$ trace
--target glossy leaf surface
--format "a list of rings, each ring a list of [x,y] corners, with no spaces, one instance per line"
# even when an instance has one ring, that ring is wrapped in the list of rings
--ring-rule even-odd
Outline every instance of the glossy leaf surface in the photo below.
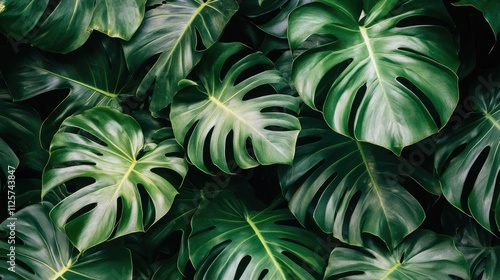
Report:
[[[268,88],[258,88],[264,85],[283,84],[287,85],[285,80],[277,70],[273,69],[272,62],[260,53],[251,53],[231,65],[224,75],[223,69],[228,59],[247,49],[243,45],[235,43],[231,44],[217,43],[208,51],[197,69],[199,82],[184,80],[186,86],[174,99],[170,114],[176,139],[184,147],[191,162],[201,170],[210,173],[204,153],[208,153],[213,164],[226,173],[230,173],[229,162],[234,159],[236,165],[244,169],[254,167],[260,164],[265,165],[280,163],[292,163],[296,139],[300,126],[298,120],[292,113],[298,111],[299,102],[296,98],[283,94],[279,94]],[[257,66],[264,70],[248,77],[244,76],[245,72]],[[258,90],[259,97],[247,97],[252,90]]]
[[[56,187],[73,179],[79,179],[83,182],[81,187],[54,207],[50,214],[58,228],[64,231],[77,248],[84,250],[107,240],[131,233],[145,230],[148,214],[154,213],[152,220],[156,222],[168,212],[177,193],[176,186],[171,183],[183,178],[187,171],[187,165],[179,153],[183,152],[174,139],[168,139],[157,144],[144,145],[144,138],[140,127],[134,119],[113,109],[105,107],[98,107],[86,111],[79,115],[73,116],[65,120],[51,142],[49,162],[43,174],[43,196]],[[141,197],[145,194],[150,198],[144,202]],[[169,175],[163,175],[165,171]],[[89,182],[88,178],[94,179]]]
[[[290,14],[288,34],[291,48],[294,52],[300,51],[293,65],[293,77],[297,90],[307,105],[324,112],[325,119],[333,130],[361,141],[366,141],[389,149],[399,155],[404,147],[417,142],[438,131],[449,119],[458,101],[458,79],[455,73],[459,64],[452,36],[448,30],[453,24],[444,6],[440,1],[428,0],[380,1],[322,0],[299,7]],[[300,45],[319,38],[321,43],[302,53]]]

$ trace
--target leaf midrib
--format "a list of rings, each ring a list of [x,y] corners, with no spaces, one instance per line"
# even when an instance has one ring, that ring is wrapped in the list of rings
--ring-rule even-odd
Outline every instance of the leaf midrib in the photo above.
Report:
[[[76,80],[62,75],[54,72],[47,69],[35,66],[31,66],[35,69],[40,71],[45,72],[57,77],[72,83],[78,84],[79,85],[90,89],[100,93],[108,97],[112,98],[116,98],[119,94],[115,93],[108,92],[93,86]]]
[[[283,279],[287,279],[286,276],[281,267],[275,258],[267,243],[265,239],[262,235],[260,231],[249,217],[247,215],[246,220],[248,224],[249,224],[263,246],[266,252],[273,263],[277,269]]]
[[[382,195],[380,194],[380,190],[379,186],[372,173],[372,169],[370,167],[366,156],[364,150],[359,141],[355,141],[362,159],[364,165],[370,180],[372,184],[372,188],[374,191],[380,203],[384,216],[385,217],[387,217],[387,211],[383,202]],[[390,229],[390,225],[388,222],[387,225]]]

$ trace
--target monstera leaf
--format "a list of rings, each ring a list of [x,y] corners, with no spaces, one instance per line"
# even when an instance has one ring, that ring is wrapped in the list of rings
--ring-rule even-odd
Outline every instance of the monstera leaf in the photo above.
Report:
[[[338,247],[333,250],[331,254],[328,266],[326,270],[325,279],[331,279],[329,277],[333,277],[332,279],[382,279],[386,280],[417,279],[469,279],[467,262],[463,256],[455,247],[451,238],[443,235],[438,235],[430,231],[424,230],[419,230],[409,236],[396,248],[392,251],[388,251],[385,247],[373,242],[367,243],[365,248],[348,248]]]
[[[151,9],[147,12],[143,23],[133,38],[128,42],[123,43],[127,61],[131,69],[136,69],[153,55],[160,54],[156,62],[138,88],[137,93],[142,95],[155,81],[155,86],[149,110],[155,115],[162,109],[169,105],[174,95],[178,90],[177,84],[181,79],[185,78],[201,58],[203,53],[200,49],[207,48],[217,41],[227,23],[238,8],[238,4],[233,0],[175,0]]]
[[[500,189],[498,183],[498,176],[500,169],[500,87],[487,89],[480,94],[471,97],[475,105],[475,111],[469,114],[463,122],[461,126],[439,141],[435,158],[435,166],[440,173],[443,186],[443,193],[449,202],[465,212],[470,212],[474,218],[485,228],[491,231],[500,228]]]
[[[494,34],[495,38],[500,34],[500,14],[497,12],[500,8],[500,3],[495,0],[461,0],[452,4],[458,6],[472,6],[478,10],[482,12],[484,17],[490,26]]]
[[[457,247],[465,256],[470,267],[471,279],[498,279],[500,276],[500,265],[498,261],[500,258],[500,240],[496,237],[495,237],[475,223],[470,222],[454,237]]]
[[[0,86],[0,146],[4,147],[0,149],[0,155],[3,163],[1,169],[6,174],[8,165],[17,167],[21,160],[23,166],[36,170],[41,170],[46,163],[47,157],[47,153],[42,148],[39,141],[39,133],[42,122],[38,113],[32,108],[25,104],[13,102],[10,96],[3,86]]]
[[[122,0],[119,5],[110,0],[86,1],[14,0],[1,0],[0,5],[0,32],[11,36],[16,40],[27,39],[29,43],[41,49],[54,52],[65,53],[75,50],[84,44],[89,37],[92,30],[97,30],[110,36],[129,40],[140,25],[144,15],[146,0]]]
[[[302,130],[299,136],[299,143],[293,165],[280,170],[280,181],[285,198],[289,201],[289,207],[301,223],[306,223],[309,210],[313,210],[313,218],[323,231],[330,233],[339,240],[355,245],[364,245],[363,233],[368,233],[380,237],[390,248],[394,248],[407,235],[413,231],[423,222],[425,215],[421,205],[405,188],[406,184],[414,181],[431,193],[438,194],[440,185],[438,181],[420,167],[412,165],[407,161],[396,157],[385,149],[365,143],[358,142],[335,133],[319,118],[301,117]]]
[[[217,43],[207,52],[197,68],[199,83],[185,80],[186,87],[173,100],[170,114],[176,139],[186,149],[189,158],[195,166],[208,173],[210,172],[206,162],[205,152],[209,154],[213,164],[225,172],[231,173],[228,162],[233,158],[236,164],[242,169],[253,167],[259,164],[292,163],[296,139],[300,126],[296,117],[286,111],[297,112],[299,103],[296,98],[283,94],[276,94],[258,86],[287,83],[277,70],[271,69],[273,63],[260,53],[252,53],[232,64],[224,75],[223,69],[230,58],[246,49],[243,45],[236,43]],[[259,69],[268,69],[248,77],[244,76],[253,67],[260,67]],[[256,88],[260,96],[256,97],[248,97],[249,93]]]
[[[151,143],[145,146],[142,130],[133,118],[107,107],[98,107],[86,111],[79,115],[70,117],[64,121],[60,129],[55,135],[51,143],[49,161],[43,175],[43,196],[56,187],[74,179],[78,179],[85,184],[54,207],[50,214],[56,225],[67,234],[72,243],[80,250],[84,250],[109,239],[118,237],[133,232],[143,231],[149,222],[149,215],[153,215],[152,222],[156,222],[167,213],[172,204],[177,191],[173,184],[176,179],[183,178],[187,171],[187,166],[182,156],[182,150],[173,139],[168,139],[158,144]],[[90,183],[89,178],[93,179]]]
[[[270,35],[281,38],[287,38],[288,18],[289,15],[296,7],[312,2],[312,0],[265,0],[260,3],[256,1],[244,1],[241,5],[241,12],[251,18],[270,17],[266,22],[257,24],[258,27]]]
[[[61,89],[69,89],[70,93],[54,110],[45,121],[43,125],[41,136],[43,146],[47,148],[52,137],[59,127],[64,119],[73,114],[79,113],[96,106],[108,106],[120,108],[120,100],[132,92],[139,81],[132,77],[126,66],[120,45],[115,40],[91,40],[82,48],[75,52],[64,56],[56,55],[42,54],[34,50],[16,59],[3,69],[7,85],[11,91],[15,101],[25,100],[46,92]]]
[[[294,220],[293,216],[285,209],[276,210],[268,209],[257,211],[249,210],[242,202],[227,192],[220,192],[218,196],[206,203],[195,214],[192,221],[193,232],[189,238],[190,257],[196,270],[195,279],[284,279],[317,279],[312,275],[323,272],[324,259],[318,255],[317,242],[312,233],[298,227],[285,225],[286,223]],[[303,268],[307,266],[311,268],[313,274]]]
[[[9,243],[5,238],[0,240],[1,263],[0,268],[0,279],[23,279],[27,280],[36,279],[102,279],[104,274],[110,279],[132,279],[132,260],[129,250],[123,247],[106,246],[97,251],[80,253],[73,247],[66,236],[53,225],[48,215],[48,207],[41,204],[35,204],[20,211],[10,219],[5,220],[1,225],[1,231],[14,230],[16,239],[14,243]],[[14,254],[15,269],[11,270],[10,258],[9,254]]]
[[[299,7],[290,14],[288,34],[291,49],[296,52],[309,40],[321,38],[322,43],[303,52],[294,60],[293,77],[297,90],[307,105],[324,112],[324,118],[333,130],[347,136],[379,145],[399,154],[404,147],[417,142],[438,131],[449,119],[458,101],[458,80],[455,73],[459,64],[452,37],[446,27],[453,24],[442,2],[431,0],[372,1],[350,0],[322,0]]]

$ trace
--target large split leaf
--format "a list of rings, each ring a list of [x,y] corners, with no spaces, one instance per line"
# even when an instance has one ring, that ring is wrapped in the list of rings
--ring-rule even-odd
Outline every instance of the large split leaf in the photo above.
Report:
[[[260,53],[252,53],[229,65],[225,64],[230,58],[246,49],[243,45],[236,43],[217,43],[207,52],[197,68],[199,83],[192,81],[183,81],[188,85],[173,100],[171,111],[171,118],[176,139],[186,149],[189,158],[195,166],[206,172],[210,172],[203,153],[208,153],[213,164],[225,172],[231,173],[228,162],[234,160],[239,167],[244,169],[256,166],[260,164],[291,163],[293,158],[296,139],[300,126],[296,117],[286,111],[297,112],[299,103],[296,98],[283,94],[278,94],[272,90],[258,86],[287,83],[277,70],[272,69],[272,62]],[[244,75],[255,66],[260,67],[259,72],[248,77]],[[260,92],[258,97],[247,97],[248,93],[255,89]],[[224,67],[229,67],[227,74],[223,72]],[[249,141],[252,147],[247,147]]]
[[[474,85],[472,89],[477,90],[479,94],[469,97],[475,105],[475,110],[466,117],[461,126],[447,134],[445,138],[441,139],[438,143],[435,159],[435,165],[440,174],[443,187],[443,193],[449,202],[465,212],[470,212],[474,218],[485,228],[491,231],[500,228],[500,191],[499,187],[500,159],[500,87],[485,87]],[[494,81],[500,76],[497,71]]]
[[[332,251],[327,269],[326,268],[325,279],[370,279],[391,280],[414,279],[469,279],[468,268],[467,263],[464,257],[455,247],[453,241],[450,237],[443,235],[438,235],[430,231],[424,230],[419,230],[409,236],[393,251],[388,251],[385,247],[373,242],[367,243],[365,248],[349,248],[337,247]]]
[[[500,3],[496,0],[461,0],[452,4],[458,6],[472,6],[483,13],[483,16],[490,26],[494,34],[495,38],[500,34],[500,13],[498,12],[500,8]]]
[[[173,182],[184,177],[187,171],[187,165],[182,156],[182,150],[173,139],[168,139],[158,144],[151,143],[144,146],[144,138],[138,123],[131,117],[107,107],[98,107],[86,111],[79,115],[73,116],[65,120],[51,142],[49,162],[43,174],[43,185],[42,196],[59,185],[75,179],[85,184],[79,189],[54,207],[50,214],[58,227],[65,232],[78,249],[83,250],[105,241],[110,238],[114,238],[133,232],[144,231],[152,214],[152,223],[156,222],[167,213],[177,192]],[[141,199],[144,195],[148,199]],[[93,179],[90,183],[89,178]]]
[[[29,43],[43,50],[61,53],[67,53],[76,49],[83,45],[89,37],[92,30],[97,30],[112,37],[116,37],[126,40],[130,39],[141,23],[144,16],[146,0],[123,0],[117,5],[113,0],[83,1],[15,0],[1,0],[0,5],[0,31],[12,37],[16,40],[27,39]]]
[[[46,163],[47,157],[47,153],[42,148],[39,141],[39,133],[42,122],[38,113],[32,108],[25,104],[13,102],[7,91],[0,85],[0,145],[4,148],[0,148],[0,152],[2,164],[0,168],[6,174],[8,164],[16,168],[21,160],[23,166],[36,170],[41,170]]]
[[[280,181],[285,198],[289,201],[289,207],[301,223],[306,223],[309,211],[313,211],[313,218],[323,231],[330,233],[339,240],[355,245],[364,245],[363,233],[369,233],[379,237],[392,249],[407,235],[419,227],[425,216],[422,207],[404,186],[414,181],[431,193],[438,194],[440,185],[438,181],[422,168],[395,156],[385,149],[366,143],[358,142],[333,132],[320,118],[301,118],[302,131],[299,135],[299,143],[293,165],[280,170]]]
[[[276,210],[268,209],[260,211],[253,211],[249,209],[238,199],[226,192],[222,192],[199,209],[193,218],[192,223],[193,232],[189,238],[189,245],[190,257],[196,270],[195,279],[246,279],[251,280],[262,279],[267,280],[274,279],[317,279],[312,275],[323,272],[324,260],[319,256],[317,248],[318,244],[312,233],[298,227],[285,225],[295,218],[285,209]],[[306,270],[305,267],[310,267],[311,271]]]
[[[125,247],[106,246],[97,251],[80,253],[73,247],[66,236],[53,225],[48,215],[49,208],[40,204],[36,204],[19,211],[12,219],[8,219],[0,224],[0,230],[10,235],[11,227],[15,232],[16,239],[0,239],[0,279],[17,279],[21,280],[44,279],[56,280],[61,279],[132,279],[132,262],[130,252]],[[10,270],[10,255],[12,251],[11,247],[14,247],[15,265],[14,271]],[[8,240],[15,240],[16,243],[8,243]]]
[[[209,47],[216,42],[232,16],[238,10],[238,4],[233,0],[174,0],[149,10],[146,14],[142,25],[132,39],[124,44],[124,48],[128,64],[132,69],[136,69],[153,55],[160,54],[158,59],[137,90],[137,94],[143,94],[155,81],[155,86],[150,107],[151,112],[155,114],[170,104],[174,95],[178,90],[178,82],[187,76],[202,57],[203,52],[198,50]],[[200,42],[196,37],[199,36]]]
[[[63,120],[69,116],[97,106],[108,106],[120,108],[120,100],[135,90],[138,83],[128,70],[119,44],[113,40],[91,40],[82,48],[70,54],[64,56],[58,55],[43,54],[34,50],[27,53],[22,53],[15,59],[9,63],[11,65],[2,69],[8,86],[12,93],[14,100],[18,101],[28,99],[44,93],[60,89],[69,89],[70,93],[54,110],[44,122],[41,137],[43,146],[47,148],[53,135],[57,131]]]
[[[293,77],[297,89],[305,103],[324,112],[325,120],[336,131],[344,135],[385,147],[397,154],[406,146],[415,143],[436,132],[446,124],[458,101],[458,79],[455,73],[459,64],[453,39],[447,28],[453,24],[442,2],[432,0],[372,1],[350,0],[322,0],[299,7],[290,14],[288,34],[292,50],[297,52],[308,39],[314,40],[321,38],[322,44],[311,48],[299,55],[293,66]],[[362,17],[362,11],[367,15]]]

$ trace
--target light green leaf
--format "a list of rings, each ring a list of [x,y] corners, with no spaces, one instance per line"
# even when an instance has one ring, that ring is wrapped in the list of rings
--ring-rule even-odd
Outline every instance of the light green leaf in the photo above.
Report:
[[[296,98],[283,94],[272,93],[272,89],[260,89],[261,85],[286,84],[285,80],[273,67],[272,62],[260,53],[252,53],[233,63],[223,76],[223,69],[229,58],[247,49],[243,45],[236,43],[217,43],[208,50],[197,68],[197,75],[200,80],[199,85],[185,88],[174,98],[170,114],[176,139],[187,151],[188,157],[194,165],[205,172],[211,172],[203,153],[208,153],[214,165],[227,173],[231,172],[228,162],[234,160],[237,165],[244,169],[253,167],[261,164],[266,165],[280,163],[288,164],[292,162],[296,139],[300,126],[296,117],[284,110],[297,113],[299,103]],[[257,66],[263,69],[249,77],[245,76],[245,71]],[[246,97],[254,89],[258,89],[259,97]]]
[[[42,129],[41,136],[43,146],[48,148],[50,141],[64,119],[71,115],[80,113],[87,109],[99,106],[108,106],[121,109],[120,100],[131,94],[139,82],[128,70],[120,46],[116,40],[103,40],[91,40],[82,48],[68,55],[51,55],[33,50],[20,56],[4,68],[5,78],[7,84],[12,93],[14,100],[19,101],[28,99],[44,93],[60,89],[70,89],[69,94],[54,110],[44,122]]]
[[[361,141],[366,141],[387,148],[399,155],[404,147],[417,142],[436,132],[447,123],[458,101],[458,80],[456,73],[459,63],[453,39],[447,28],[454,26],[442,2],[431,0],[414,0],[369,2],[358,0],[321,0],[299,7],[290,14],[288,35],[292,51],[297,52],[309,40],[322,39],[323,43],[301,53],[294,61],[293,76],[297,90],[307,105],[324,112],[325,119],[331,128],[337,132]],[[366,15],[360,19],[364,7]]]
[[[490,26],[495,37],[495,40],[500,33],[500,13],[498,12],[500,9],[500,2],[496,0],[461,0],[452,4],[458,6],[472,6],[483,13],[483,16]]]
[[[144,94],[155,81],[155,86],[149,110],[155,115],[162,109],[169,105],[174,95],[178,90],[178,82],[187,76],[199,61],[203,53],[200,49],[209,47],[216,42],[232,16],[238,10],[238,4],[233,0],[174,0],[149,10],[146,14],[143,23],[131,40],[123,44],[127,62],[131,69],[136,69],[155,54],[160,54],[156,62],[142,82],[136,92],[140,95]],[[197,39],[198,34],[201,40]]]
[[[260,211],[249,210],[242,202],[226,192],[221,192],[212,200],[207,201],[195,214],[192,221],[193,232],[189,238],[190,257],[196,270],[195,279],[261,279],[266,280],[287,279],[316,279],[313,275],[323,272],[324,261],[318,253],[318,244],[313,234],[299,227],[284,225],[288,222],[293,222],[294,218],[286,209],[275,210],[267,209]],[[308,271],[303,268],[306,263],[313,271]],[[236,277],[237,272],[241,277]]]
[[[409,183],[415,182],[433,194],[439,194],[440,183],[421,167],[414,165],[402,158],[398,158],[385,149],[366,143],[358,142],[334,133],[320,118],[301,118],[302,130],[299,137],[293,166],[281,168],[279,176],[283,194],[289,202],[289,208],[304,225],[312,210],[312,217],[322,230],[342,241],[354,245],[365,245],[364,233],[368,233],[380,237],[390,249],[396,247],[404,237],[419,227],[424,220],[425,214],[417,199],[411,195],[405,187]]]
[[[438,142],[435,159],[435,167],[441,175],[441,180],[443,187],[443,194],[451,204],[465,212],[470,212],[476,221],[491,232],[500,227],[500,191],[498,183],[498,176],[500,169],[500,86],[484,88],[482,84],[476,83],[472,88],[476,94],[469,97],[475,105],[474,111],[469,114],[462,123],[460,127],[450,132]],[[489,79],[497,82],[500,77],[500,72],[490,73]],[[467,200],[467,204],[461,204]]]
[[[48,207],[41,204],[35,204],[20,211],[14,216],[15,220],[6,220],[0,224],[0,230],[4,233],[10,234],[11,228],[15,230],[16,243],[10,243],[5,239],[0,240],[0,278],[21,280],[44,279],[50,280],[65,279],[79,280],[90,279],[132,279],[132,260],[129,250],[123,247],[103,247],[98,250],[81,254],[73,247],[66,236],[53,225],[48,215]],[[14,246],[15,262],[15,272],[10,271],[9,255]]]
[[[330,256],[329,262],[324,279],[331,279],[327,277],[333,277],[333,279],[370,279],[374,280],[378,279],[382,280],[425,279],[433,280],[454,279],[469,279],[467,262],[464,257],[455,247],[451,238],[444,235],[439,235],[427,230],[419,230],[409,236],[396,248],[392,252],[374,242],[367,243],[364,248],[358,248],[354,247],[350,248],[338,247],[333,250]]]
[[[138,123],[131,117],[107,107],[98,107],[86,111],[81,114],[67,118],[51,142],[49,161],[42,177],[43,183],[42,196],[61,184],[77,178],[82,183],[81,188],[57,204],[50,214],[56,225],[67,234],[72,243],[81,251],[108,240],[131,233],[144,231],[150,224],[147,218],[149,214],[153,213],[152,223],[156,222],[168,212],[177,193],[174,183],[179,183],[187,171],[187,165],[182,156],[182,150],[172,138],[157,144],[155,148],[144,152],[144,137]],[[150,198],[145,201],[140,198],[145,194]],[[90,182],[83,178],[93,178]],[[118,213],[119,205],[122,210]]]
[[[93,30],[97,30],[109,36],[129,40],[140,25],[144,15],[146,0],[122,0],[119,5],[110,0],[88,1],[61,1],[35,0],[1,0],[0,5],[0,32],[11,36],[17,40],[26,39],[33,45],[44,50],[61,53],[67,53],[77,49],[85,43]]]

